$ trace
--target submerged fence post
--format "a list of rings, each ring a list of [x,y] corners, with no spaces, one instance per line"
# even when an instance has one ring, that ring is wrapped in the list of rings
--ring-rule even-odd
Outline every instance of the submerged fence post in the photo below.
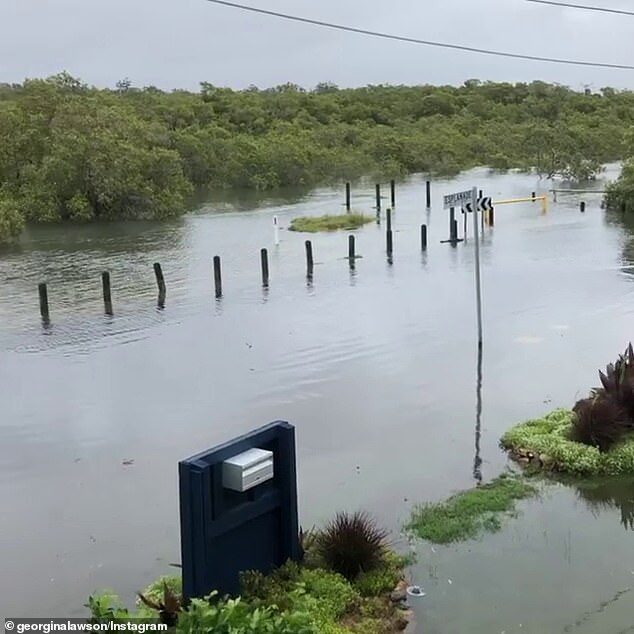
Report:
[[[451,240],[454,245],[458,242],[458,225],[457,220],[453,219],[452,221],[451,228]]]
[[[580,210],[583,214],[584,211],[585,213],[586,205],[585,201],[581,201],[580,204]]]
[[[161,309],[164,305],[166,294],[166,286],[161,266],[158,262],[153,265],[158,287],[159,293],[158,304]]]
[[[426,250],[427,246],[427,227],[424,223],[421,226],[421,250]]]
[[[376,184],[375,186],[375,190],[376,206],[377,213],[379,213],[381,209],[381,199],[380,184]]]
[[[450,206],[449,223],[449,232],[451,241],[457,241],[457,224],[455,218],[455,208]],[[455,233],[454,231],[455,228]]]
[[[350,212],[351,206],[351,186],[350,182],[346,182],[345,189],[345,202],[346,210]]]
[[[355,258],[355,239],[354,235],[349,235],[348,240],[348,258],[352,260],[356,259]]]
[[[266,248],[262,248],[260,252],[261,256],[262,285],[265,287],[269,287],[269,272],[268,257],[268,253]]]
[[[113,308],[111,294],[111,285],[110,276],[109,272],[105,271],[102,274],[102,284],[103,296],[105,311],[106,315],[113,315]]]
[[[217,255],[213,257],[214,280],[215,290],[215,297],[219,299],[222,295],[222,286],[221,265],[221,261],[220,256]]]
[[[392,228],[391,215],[392,213],[390,208],[389,207],[386,211],[386,217],[387,225],[386,230],[391,232]]]
[[[431,183],[428,179],[428,181],[426,181],[426,209],[430,209],[431,207]]]
[[[534,190],[531,194],[532,203],[533,202],[534,202],[536,198],[536,193]]]
[[[393,178],[390,182],[391,198],[391,206],[395,208],[395,181]]]
[[[388,256],[391,256],[393,252],[393,234],[391,229],[386,231],[386,248]]]
[[[49,309],[47,287],[47,283],[40,283],[38,286],[39,301],[40,307],[40,312],[42,320],[46,323],[48,322],[50,317],[49,313]]]
[[[494,207],[491,207],[489,211],[489,224],[492,228],[493,227],[495,223],[494,212]]]
[[[313,272],[313,257],[312,244],[310,240],[306,240],[305,243],[306,256],[307,268],[307,276],[312,278]]]

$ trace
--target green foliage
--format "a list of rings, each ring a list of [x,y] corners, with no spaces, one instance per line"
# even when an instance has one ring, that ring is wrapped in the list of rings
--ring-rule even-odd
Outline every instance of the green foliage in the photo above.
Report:
[[[312,217],[302,217],[292,218],[289,230],[294,231],[305,232],[333,231],[342,229],[349,230],[356,229],[374,220],[374,218],[366,215],[355,213],[336,215],[328,215]]]
[[[602,163],[634,156],[634,133],[625,133],[634,123],[634,93],[607,89],[593,96],[541,82],[511,84],[471,81],[462,86],[371,86],[344,90],[330,84],[320,84],[311,92],[289,83],[264,91],[252,86],[240,92],[203,83],[199,94],[182,91],[164,92],[152,86],[139,89],[123,78],[113,90],[98,90],[65,73],[43,80],[30,80],[0,89],[0,241],[19,234],[23,222],[86,221],[97,219],[162,218],[185,211],[194,188],[243,187],[262,190],[291,185],[307,186],[368,175],[390,178],[414,172],[448,175],[484,163],[498,169],[534,168],[541,174],[577,179],[594,178]],[[607,197],[614,206],[627,199],[628,208],[634,208],[633,190],[634,168],[630,167]]]
[[[630,213],[634,211],[634,159],[630,159],[623,167],[620,177],[615,182],[608,185],[606,192],[606,203],[608,208]]]
[[[519,456],[529,451],[538,456],[547,468],[577,476],[599,476],[634,475],[634,436],[630,436],[607,452],[602,452],[596,447],[576,442],[571,439],[572,426],[575,415],[572,410],[558,409],[541,418],[527,421],[512,428],[504,434],[501,440],[502,446]]]
[[[342,575],[349,580],[353,580],[361,573],[377,569],[383,562],[387,548],[385,540],[387,536],[387,532],[378,527],[374,519],[362,511],[351,514],[340,512],[326,526],[317,536],[315,545],[318,555],[328,568]]]
[[[359,574],[354,582],[354,586],[363,597],[376,597],[394,590],[399,582],[403,579],[403,572],[406,566],[410,564],[410,560],[391,551],[387,551],[380,566],[375,569]]]
[[[475,538],[483,530],[494,532],[501,527],[500,514],[507,514],[515,509],[515,501],[534,495],[537,489],[513,474],[502,474],[501,476],[482,486],[457,493],[443,502],[426,504],[416,507],[406,528],[421,538],[436,543],[443,544]]]

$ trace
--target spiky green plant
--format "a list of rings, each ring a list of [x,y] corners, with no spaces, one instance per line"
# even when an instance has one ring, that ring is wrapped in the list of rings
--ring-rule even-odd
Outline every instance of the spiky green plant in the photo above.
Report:
[[[351,581],[356,579],[360,573],[372,570],[380,566],[384,559],[387,549],[386,538],[388,532],[378,527],[374,519],[364,512],[357,512],[353,514],[342,512],[336,514],[333,520],[318,534],[315,545],[319,556],[328,567]]]

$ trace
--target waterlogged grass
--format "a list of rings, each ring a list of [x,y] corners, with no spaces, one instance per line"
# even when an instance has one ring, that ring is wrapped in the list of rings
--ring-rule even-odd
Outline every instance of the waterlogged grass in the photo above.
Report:
[[[537,457],[534,462],[549,470],[566,473],[577,476],[601,476],[634,475],[634,434],[630,436],[607,452],[600,452],[597,448],[570,440],[570,433],[574,412],[566,409],[558,409],[541,418],[527,421],[510,429],[501,439],[501,445],[516,455],[524,455],[529,451]]]
[[[362,214],[354,213],[349,213],[340,215],[328,215],[313,217],[298,217],[291,220],[289,230],[301,232],[310,232],[312,233],[325,231],[348,230],[356,229],[374,220],[373,217]]]
[[[457,493],[443,502],[426,504],[416,507],[406,528],[421,538],[439,544],[446,544],[475,538],[483,531],[495,532],[501,528],[501,518],[515,511],[515,501],[535,495],[537,489],[515,474],[503,474],[485,485]]]

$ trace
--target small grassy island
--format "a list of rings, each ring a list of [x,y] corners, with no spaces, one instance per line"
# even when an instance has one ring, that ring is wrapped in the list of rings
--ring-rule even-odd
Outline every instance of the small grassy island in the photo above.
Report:
[[[255,571],[244,572],[241,577],[242,593],[238,598],[219,597],[216,592],[203,599],[192,599],[187,606],[183,603],[181,577],[163,577],[139,594],[136,609],[128,610],[113,593],[105,593],[90,597],[87,606],[91,611],[91,623],[124,622],[134,619],[166,624],[179,633],[250,634],[388,634],[401,631],[408,625],[409,613],[404,605],[406,597],[404,570],[409,561],[391,550],[386,541],[387,533],[378,527],[370,517],[363,513],[348,514],[340,513],[322,530],[302,535],[303,562],[297,563],[290,561],[267,576]]]
[[[537,489],[515,474],[505,473],[488,483],[472,489],[458,492],[443,502],[426,504],[416,507],[409,522],[405,528],[418,537],[437,544],[446,544],[475,538],[483,531],[495,532],[501,529],[501,517],[514,513],[516,501],[536,494]]]
[[[374,217],[356,213],[347,213],[339,215],[327,215],[311,217],[298,217],[291,220],[289,230],[300,232],[308,232],[312,233],[324,231],[349,230],[353,230],[373,221]]]
[[[578,401],[572,410],[558,409],[543,417],[519,424],[504,434],[500,444],[510,452],[511,457],[531,468],[564,473],[576,476],[603,476],[634,475],[634,351],[630,343],[624,354],[620,355],[616,362],[608,365],[605,372],[599,372],[602,387],[593,389],[589,397]]]

